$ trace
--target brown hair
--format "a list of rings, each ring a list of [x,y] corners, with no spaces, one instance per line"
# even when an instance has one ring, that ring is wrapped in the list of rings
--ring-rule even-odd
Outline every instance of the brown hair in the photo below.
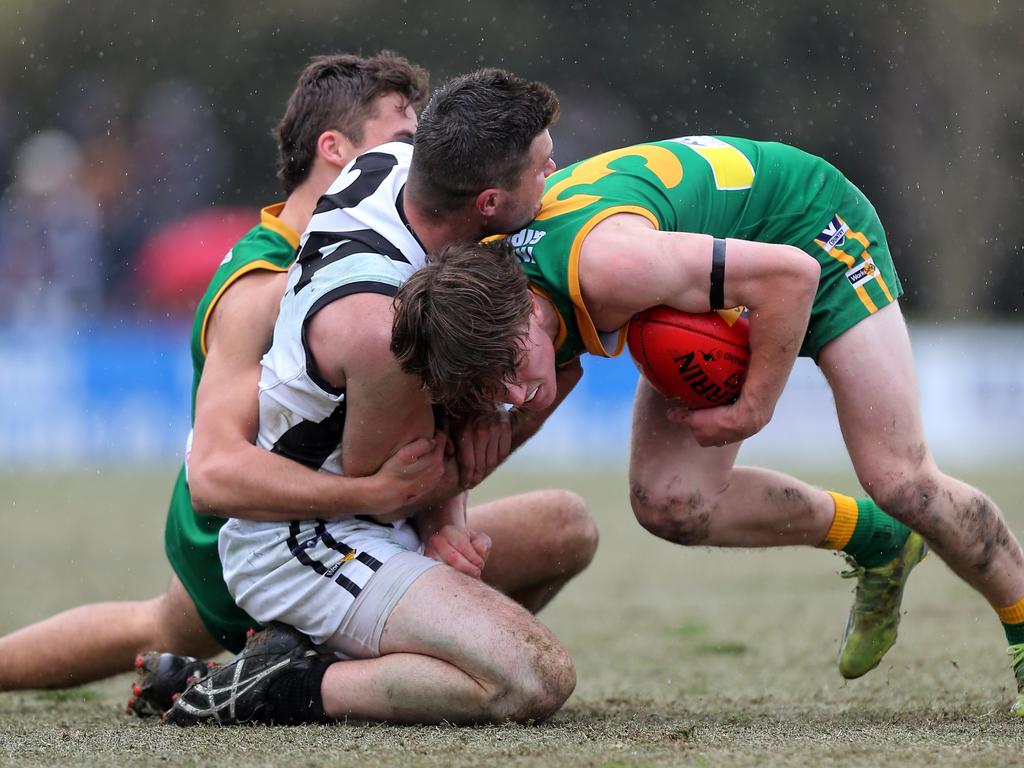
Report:
[[[409,189],[422,203],[444,214],[456,210],[469,198],[488,188],[507,188],[514,185],[529,160],[529,149],[534,139],[557,120],[559,113],[558,97],[544,83],[525,80],[501,69],[482,69],[450,80],[435,91],[421,115],[414,143],[415,148],[409,178]]]
[[[300,75],[296,86],[289,99],[285,113],[274,132],[279,146],[278,175],[286,193],[290,195],[310,174],[316,155],[317,139],[325,131],[335,128],[356,144],[362,141],[365,122],[375,115],[377,95],[392,92],[397,93],[416,109],[422,106],[428,93],[428,76],[425,70],[390,51],[383,51],[369,58],[349,54],[337,54],[314,57]]]
[[[396,296],[391,349],[406,373],[417,375],[431,391],[435,401],[454,414],[464,416],[485,409],[514,377],[522,351],[532,306],[527,280],[510,245],[503,240],[484,245],[474,243],[446,246],[432,262],[417,271],[400,287]]]

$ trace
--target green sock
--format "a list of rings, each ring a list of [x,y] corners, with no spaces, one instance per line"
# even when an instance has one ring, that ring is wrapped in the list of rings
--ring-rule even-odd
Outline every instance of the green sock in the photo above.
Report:
[[[899,552],[910,533],[910,529],[884,512],[870,499],[856,499],[858,515],[854,531],[843,550],[854,558],[858,565],[868,568],[879,566],[889,561]]]
[[[1008,645],[1024,644],[1024,623],[1009,624],[1001,621]]]

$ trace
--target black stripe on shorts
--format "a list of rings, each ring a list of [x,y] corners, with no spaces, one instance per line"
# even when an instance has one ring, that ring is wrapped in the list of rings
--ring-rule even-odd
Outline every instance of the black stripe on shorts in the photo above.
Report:
[[[325,545],[342,554],[343,558],[347,558],[355,553],[355,549],[342,542],[336,541],[326,528],[326,524],[324,520],[319,520],[315,530]],[[361,588],[342,574],[340,572],[335,579],[336,583],[344,588],[348,591],[355,597],[361,592]]]
[[[327,568],[320,561],[310,557],[305,550],[306,541],[301,544],[298,541],[298,535],[300,531],[300,524],[297,522],[291,522],[289,530],[289,536],[287,543],[292,554],[302,565],[311,568],[320,575],[326,575]]]
[[[298,536],[300,529],[300,524],[296,522],[291,522],[289,531],[288,546],[293,556],[304,566],[312,568],[316,573],[327,578],[331,578],[335,572],[329,570],[322,562],[309,556],[305,550],[305,542],[299,545]],[[316,537],[306,541],[314,541],[318,537],[328,546],[340,552],[343,551],[326,530],[324,521],[318,519],[318,523],[314,530]],[[334,582],[348,591],[353,597],[357,597],[361,591],[360,587],[343,575],[338,574]]]
[[[343,553],[346,557],[355,550],[342,542],[340,544],[334,540],[330,533],[324,528],[318,527],[317,531],[323,539],[326,545]],[[365,552],[360,552],[354,558],[375,572],[381,567],[383,563]],[[321,527],[323,525],[321,520]]]
[[[365,552],[362,552],[357,555],[356,559],[371,569],[376,572],[382,566],[382,562],[371,556]]]

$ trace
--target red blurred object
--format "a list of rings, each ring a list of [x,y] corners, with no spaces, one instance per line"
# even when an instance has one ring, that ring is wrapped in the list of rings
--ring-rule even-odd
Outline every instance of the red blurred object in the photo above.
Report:
[[[666,306],[658,306],[637,314],[630,322],[627,339],[630,351],[642,373],[657,391],[667,398],[675,398],[691,409],[702,409],[733,403],[739,396],[749,364],[749,322],[739,309],[696,314],[684,313]]]
[[[189,214],[162,226],[145,241],[139,251],[137,273],[144,300],[151,308],[177,313],[193,311],[204,293],[212,276],[231,248],[245,233],[260,221],[260,211],[253,209],[217,207]]]

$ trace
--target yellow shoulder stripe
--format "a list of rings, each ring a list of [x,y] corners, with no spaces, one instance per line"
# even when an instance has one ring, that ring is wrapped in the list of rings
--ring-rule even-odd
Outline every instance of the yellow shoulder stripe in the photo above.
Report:
[[[206,331],[213,310],[223,293],[241,277],[250,272],[257,270],[266,270],[276,272],[286,272],[288,267],[282,267],[267,260],[257,260],[247,264],[231,275],[219,289],[210,302],[204,315],[200,333],[200,340],[201,352],[204,358],[207,354]]]
[[[297,248],[300,240],[300,234],[296,232],[278,218],[279,215],[285,206],[285,203],[278,203],[261,209],[261,214],[260,225],[282,236],[293,248]]]
[[[570,295],[575,308],[576,318],[585,347],[589,353],[605,357],[614,357],[620,354],[624,346],[627,332],[627,325],[618,330],[614,350],[606,349],[600,334],[596,328],[585,304],[580,284],[579,273],[579,263],[583,242],[596,225],[615,214],[628,213],[642,216],[651,222],[656,229],[661,229],[654,213],[642,207],[633,205],[623,205],[607,208],[597,213],[586,222],[576,234],[571,247],[568,269]]]
[[[555,313],[558,319],[559,325],[559,330],[554,342],[554,348],[557,353],[567,337],[567,329],[565,321],[560,312],[557,311],[557,305],[549,296],[545,291],[535,284],[530,283],[529,288],[533,293],[549,302],[556,309]]]

